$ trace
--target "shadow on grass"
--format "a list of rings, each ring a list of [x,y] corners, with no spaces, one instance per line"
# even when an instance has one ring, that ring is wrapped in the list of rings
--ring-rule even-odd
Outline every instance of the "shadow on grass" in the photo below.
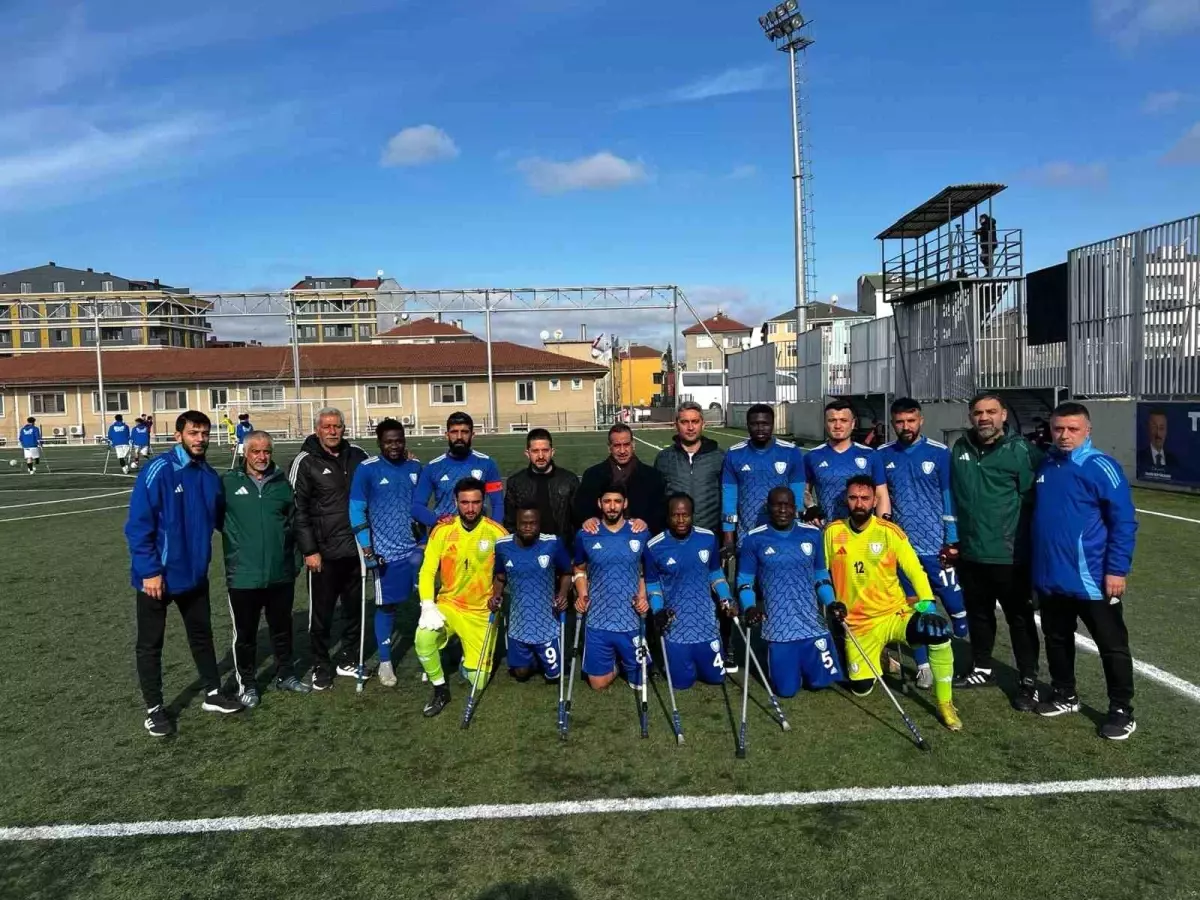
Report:
[[[535,879],[527,882],[503,882],[489,887],[477,895],[475,900],[579,900],[579,894],[561,879]]]

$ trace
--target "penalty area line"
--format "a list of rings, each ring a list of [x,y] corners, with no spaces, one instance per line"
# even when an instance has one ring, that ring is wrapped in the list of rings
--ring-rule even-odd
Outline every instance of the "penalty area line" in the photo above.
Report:
[[[6,506],[0,506],[0,510],[6,510],[21,509],[38,506],[66,503],[79,502],[125,495],[132,493],[132,489],[77,497],[62,498],[53,500],[36,501]]]
[[[101,511],[108,511],[121,509],[124,510],[128,509],[128,504],[122,504],[120,505],[110,506],[80,510],[73,510],[62,512],[42,514],[33,516],[20,516],[0,519],[0,524],[15,522],[24,522],[39,519],[64,516],[77,515]]]
[[[921,801],[973,800],[992,798],[1025,798],[1058,795],[1193,790],[1200,788],[1200,775],[1186,775],[1019,783],[980,783],[872,788],[855,787],[817,791],[755,794],[692,795],[423,808],[381,809],[350,812],[265,815],[98,824],[55,825],[0,828],[0,842],[49,841],[80,839],[179,835],[377,825],[408,825],[434,823],[629,813],[673,812],[774,807],[778,808]]]
[[[1200,519],[1191,518],[1140,508],[1135,508],[1135,511],[1141,514],[1146,514],[1178,521],[1182,521],[1195,524],[1200,524]]]

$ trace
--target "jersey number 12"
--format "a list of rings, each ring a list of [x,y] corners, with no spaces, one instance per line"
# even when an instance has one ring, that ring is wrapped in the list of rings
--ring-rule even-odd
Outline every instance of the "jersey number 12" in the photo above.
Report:
[[[865,567],[863,561],[854,561],[854,568],[855,574],[860,575],[865,575]]]

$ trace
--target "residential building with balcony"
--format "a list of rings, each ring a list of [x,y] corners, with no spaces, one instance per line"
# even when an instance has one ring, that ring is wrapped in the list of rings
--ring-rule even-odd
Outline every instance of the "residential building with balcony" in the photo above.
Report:
[[[720,371],[723,367],[723,356],[740,352],[750,345],[754,329],[730,317],[719,308],[715,315],[684,330],[687,371]]]
[[[380,290],[398,290],[399,286],[394,279],[371,278],[365,279],[348,276],[306,276],[291,287],[292,297],[296,310],[297,341],[302,344],[327,343],[370,343],[380,331],[376,292]]]

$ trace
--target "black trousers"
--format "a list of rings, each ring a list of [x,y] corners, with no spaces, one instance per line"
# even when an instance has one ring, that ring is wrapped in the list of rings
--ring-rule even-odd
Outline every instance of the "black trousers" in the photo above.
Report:
[[[1082,620],[1099,650],[1111,706],[1130,709],[1134,694],[1132,657],[1129,649],[1128,634],[1123,618],[1123,603],[1109,604],[1105,601],[1086,601],[1062,595],[1049,595],[1042,598],[1040,612],[1052,687],[1071,695],[1075,694],[1075,636],[1078,620]]]
[[[206,692],[219,688],[219,674],[212,636],[208,581],[189,591],[166,595],[157,600],[139,590],[136,599],[136,630],[135,653],[136,667],[140,686],[147,709],[162,705],[162,653],[168,608],[173,604],[178,608],[183,621],[190,649],[201,681]]]
[[[295,582],[287,582],[256,589],[229,589],[229,602],[233,625],[233,649],[236,675],[240,691],[255,685],[257,665],[257,634],[260,617],[264,612],[275,659],[276,677],[285,678],[293,675],[293,651],[292,616],[294,601]]]
[[[956,569],[963,592],[968,621],[970,641],[975,667],[993,668],[995,663],[993,656],[997,625],[995,606],[999,602],[1009,626],[1010,638],[1017,668],[1021,678],[1035,678],[1038,670],[1039,642],[1031,599],[1032,591],[1028,568],[1021,565],[976,563],[963,560],[956,564]]]
[[[328,672],[332,667],[330,655],[332,624],[335,608],[340,600],[343,625],[340,659],[357,662],[361,630],[362,604],[362,584],[359,558],[355,557],[335,559],[323,558],[321,571],[311,573],[311,597],[309,613],[309,635],[314,668]]]

